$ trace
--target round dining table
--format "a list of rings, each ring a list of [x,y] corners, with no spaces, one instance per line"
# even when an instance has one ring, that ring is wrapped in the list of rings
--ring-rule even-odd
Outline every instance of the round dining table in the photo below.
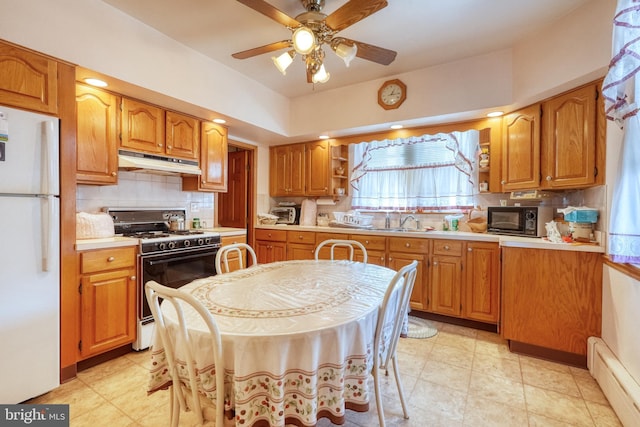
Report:
[[[343,424],[346,409],[363,412],[369,410],[370,391],[368,378],[372,368],[374,337],[379,307],[395,271],[386,267],[349,261],[301,260],[256,265],[245,269],[195,280],[179,289],[193,295],[211,312],[221,333],[225,366],[225,410],[234,416],[236,426],[315,426],[319,418],[325,417],[335,424]],[[215,387],[213,359],[207,340],[208,331],[199,317],[187,310],[189,331],[192,336],[201,336],[203,345],[196,351],[196,363],[199,379],[200,394],[215,400]],[[149,393],[164,388],[171,382],[164,356],[164,349],[159,336],[154,336],[151,351],[152,365],[148,387]],[[172,305],[163,304],[161,309],[168,323],[177,321]],[[178,343],[176,351],[180,360],[180,347]]]

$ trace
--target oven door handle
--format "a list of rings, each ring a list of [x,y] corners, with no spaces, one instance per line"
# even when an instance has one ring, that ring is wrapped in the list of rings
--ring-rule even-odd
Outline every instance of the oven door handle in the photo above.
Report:
[[[199,258],[200,258],[207,255],[211,255],[215,254],[215,250],[214,252],[206,253],[201,253],[193,255],[189,255],[180,257],[172,257],[167,259],[157,260],[150,260],[146,261],[149,265],[154,266],[152,265],[165,264],[171,262],[181,261],[190,259]]]

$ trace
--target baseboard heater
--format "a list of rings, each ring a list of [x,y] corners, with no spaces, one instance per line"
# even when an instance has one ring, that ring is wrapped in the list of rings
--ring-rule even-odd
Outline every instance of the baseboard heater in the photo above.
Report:
[[[595,378],[624,427],[640,426],[640,386],[629,373],[615,355],[601,338],[589,337],[587,360],[590,373]]]

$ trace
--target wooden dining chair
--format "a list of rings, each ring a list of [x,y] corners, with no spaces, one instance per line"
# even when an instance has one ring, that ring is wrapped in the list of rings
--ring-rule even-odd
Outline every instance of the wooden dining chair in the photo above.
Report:
[[[397,346],[404,322],[408,312],[410,298],[416,278],[418,261],[414,260],[413,262],[399,269],[390,282],[379,310],[374,341],[373,375],[377,408],[380,426],[385,427],[384,412],[382,402],[382,393],[380,389],[380,370],[384,369],[387,376],[389,362],[392,363],[395,379],[405,419],[409,418],[402,385],[399,373],[396,354]]]
[[[185,309],[197,312],[209,329],[211,351],[213,355],[215,368],[216,399],[215,404],[215,426],[223,427],[224,417],[224,367],[221,337],[216,323],[210,312],[192,295],[182,291],[164,286],[154,281],[148,281],[145,286],[145,290],[148,302],[155,321],[155,333],[160,335],[172,381],[170,400],[170,408],[171,426],[178,427],[181,411],[191,409],[197,417],[200,425],[204,425],[205,413],[201,404],[194,362],[196,345],[202,346],[203,342],[195,343],[190,337],[185,319]],[[160,298],[166,304],[171,304],[175,309],[178,320],[178,325],[169,331],[160,306]],[[183,352],[178,363],[175,350],[177,341],[181,346]],[[186,363],[187,379],[179,374],[185,370],[179,367],[179,363]]]
[[[257,259],[256,254],[252,247],[245,243],[236,243],[223,246],[217,252],[215,261],[216,273],[219,274],[225,273],[230,271],[229,262],[232,259],[237,259],[239,264],[239,270],[253,265],[257,265]],[[245,260],[243,254],[244,249],[251,258],[251,264],[245,267]]]
[[[330,259],[333,260],[335,259],[335,255],[334,251],[336,247],[337,248],[342,247],[348,249],[348,256],[350,261],[354,261],[354,254],[358,248],[362,253],[362,262],[367,263],[368,258],[366,249],[363,244],[359,242],[354,240],[336,239],[329,239],[323,241],[316,247],[314,255],[316,260],[320,259],[319,257],[321,249],[326,246],[330,246]]]

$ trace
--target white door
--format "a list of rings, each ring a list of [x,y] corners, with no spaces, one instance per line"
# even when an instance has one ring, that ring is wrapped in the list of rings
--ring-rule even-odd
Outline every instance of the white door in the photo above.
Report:
[[[59,386],[60,358],[60,313],[59,200],[55,197],[0,197],[0,289],[0,403],[9,404],[18,403],[46,392]],[[50,202],[53,217],[47,220]]]
[[[23,194],[59,194],[59,120],[53,117],[0,106],[0,193]]]

